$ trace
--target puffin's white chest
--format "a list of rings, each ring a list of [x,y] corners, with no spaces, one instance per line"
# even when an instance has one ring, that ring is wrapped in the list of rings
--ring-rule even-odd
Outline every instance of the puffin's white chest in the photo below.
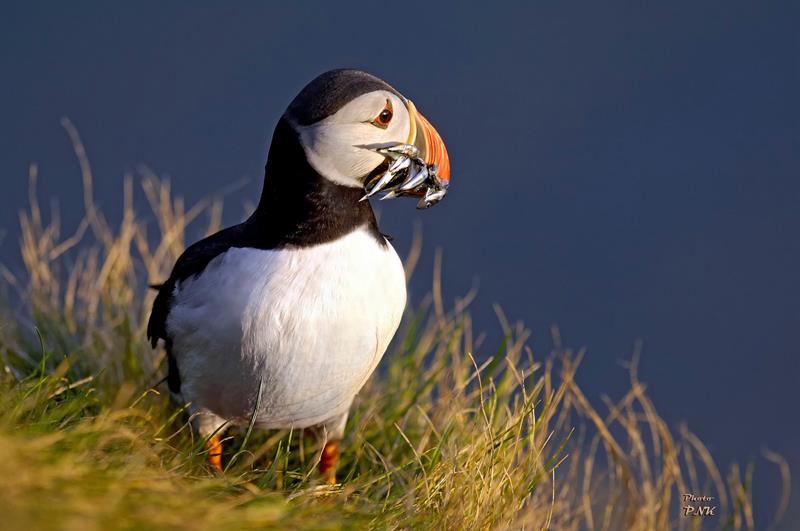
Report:
[[[249,421],[262,388],[256,420],[263,428],[308,427],[344,413],[380,360],[399,324],[406,301],[405,279],[402,264],[391,245],[381,246],[367,230],[359,229],[336,241],[301,249],[273,250],[233,248],[212,260],[201,274],[177,285],[166,325],[181,374],[183,398],[228,420]]]

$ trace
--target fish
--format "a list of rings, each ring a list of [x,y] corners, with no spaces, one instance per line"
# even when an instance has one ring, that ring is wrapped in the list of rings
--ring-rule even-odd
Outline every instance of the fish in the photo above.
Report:
[[[381,200],[404,196],[410,196],[421,197],[417,204],[417,209],[426,209],[442,200],[446,194],[449,186],[449,181],[444,181],[438,178],[436,164],[427,165],[419,156],[419,150],[416,146],[402,143],[386,147],[376,148],[375,151],[385,157],[389,163],[388,170],[365,185],[365,194],[361,199],[362,201],[379,193],[383,193]]]

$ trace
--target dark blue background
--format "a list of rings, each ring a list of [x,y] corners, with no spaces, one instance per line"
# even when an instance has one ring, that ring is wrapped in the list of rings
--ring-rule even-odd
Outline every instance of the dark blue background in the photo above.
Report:
[[[425,258],[411,286],[416,301],[429,289],[433,249],[444,248],[445,294],[450,301],[479,281],[479,297],[473,309],[479,328],[500,337],[490,304],[499,302],[508,315],[530,325],[541,357],[550,349],[548,326],[558,324],[568,345],[589,347],[579,378],[593,396],[622,393],[628,377],[618,361],[630,358],[636,339],[644,342],[641,373],[659,409],[674,426],[685,419],[720,461],[756,459],[756,506],[762,519],[776,507],[776,475],[759,456],[764,447],[783,453],[800,474],[800,337],[800,143],[798,2],[719,2],[603,3],[538,2],[476,7],[416,3],[214,4],[31,3],[4,6],[0,22],[0,162],[3,187],[0,260],[17,265],[17,211],[25,205],[26,169],[31,160],[40,162],[41,197],[59,196],[67,227],[74,227],[81,212],[78,168],[58,118],[69,115],[82,133],[97,177],[96,196],[107,213],[120,208],[122,172],[143,163],[171,177],[174,190],[193,202],[245,176],[249,183],[227,200],[226,223],[238,222],[243,202],[257,200],[267,148],[275,122],[295,93],[313,76],[332,67],[357,66],[385,78],[413,100],[445,137],[453,164],[453,190],[442,205],[420,214],[409,200],[380,205],[384,230],[395,235],[401,254],[408,246],[413,220],[421,220],[425,234]],[[800,516],[796,484],[793,515]]]

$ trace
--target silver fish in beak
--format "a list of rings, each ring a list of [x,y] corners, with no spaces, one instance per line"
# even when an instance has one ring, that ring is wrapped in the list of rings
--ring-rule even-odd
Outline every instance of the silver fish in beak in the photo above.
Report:
[[[435,129],[416,109],[412,102],[408,101],[407,106],[411,120],[411,129],[407,143],[388,147],[376,148],[376,152],[387,158],[388,169],[365,185],[366,194],[361,200],[367,199],[380,192],[384,194],[381,200],[402,196],[411,196],[422,197],[417,204],[418,209],[427,208],[439,202],[445,195],[449,187],[450,175],[449,157],[442,138]]]

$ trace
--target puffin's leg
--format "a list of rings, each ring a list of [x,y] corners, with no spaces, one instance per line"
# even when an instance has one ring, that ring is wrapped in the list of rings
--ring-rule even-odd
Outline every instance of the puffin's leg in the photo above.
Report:
[[[319,434],[324,443],[319,462],[319,471],[322,478],[327,484],[332,485],[337,483],[336,476],[336,469],[340,455],[340,442],[343,437],[345,425],[349,414],[347,412],[325,422],[320,428]]]
[[[336,484],[336,468],[340,455],[339,441],[335,440],[328,440],[324,445],[320,459],[319,466],[320,475],[327,484],[332,485]]]
[[[227,421],[205,409],[198,409],[194,411],[190,408],[190,412],[192,412],[192,421],[196,428],[199,434],[204,439],[204,450],[207,456],[208,463],[216,472],[222,472],[222,456],[223,446],[221,436]]]
[[[207,453],[208,464],[215,470],[220,473],[223,471],[222,466],[222,455],[223,447],[220,435],[216,434],[207,439],[204,444],[204,448]]]

